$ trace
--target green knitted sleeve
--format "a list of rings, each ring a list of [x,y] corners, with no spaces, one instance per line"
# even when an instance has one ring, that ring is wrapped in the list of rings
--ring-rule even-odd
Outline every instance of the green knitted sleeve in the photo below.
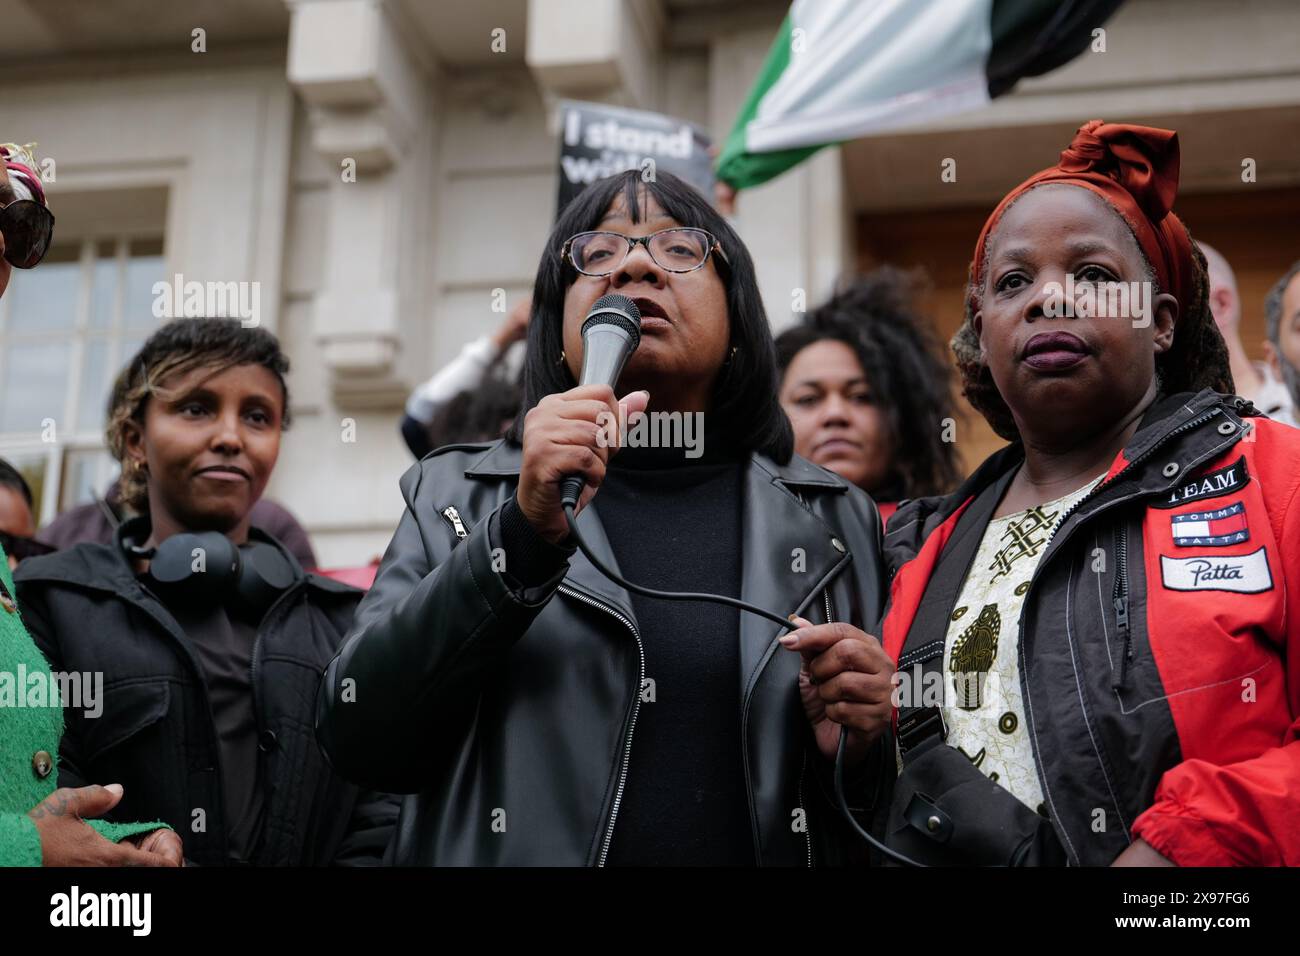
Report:
[[[104,837],[112,842],[118,842],[127,837],[159,829],[172,829],[167,824],[160,821],[149,823],[118,823],[97,819],[84,821]]]
[[[33,821],[24,812],[1,812],[0,817],[0,867],[42,866],[42,854],[39,833]]]
[[[16,812],[0,813],[0,867],[42,866],[42,851],[39,833],[34,823],[26,813]],[[171,829],[163,822],[143,823],[117,823],[97,819],[84,821],[103,837],[113,842],[118,842],[127,837],[159,829]]]

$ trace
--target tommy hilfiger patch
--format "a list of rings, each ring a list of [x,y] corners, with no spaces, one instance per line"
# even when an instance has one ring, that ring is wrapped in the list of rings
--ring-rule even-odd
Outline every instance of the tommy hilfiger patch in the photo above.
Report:
[[[1168,589],[1180,591],[1213,590],[1255,593],[1272,590],[1273,582],[1265,550],[1262,546],[1254,552],[1239,556],[1174,558],[1160,555],[1162,583]]]
[[[1162,499],[1152,502],[1153,507],[1165,509],[1176,507],[1190,502],[1225,495],[1243,488],[1247,483],[1249,478],[1244,455],[1235,462],[1225,467],[1201,476],[1166,493]]]
[[[1243,502],[1236,502],[1221,508],[1207,511],[1171,516],[1171,527],[1174,544],[1181,547],[1212,546],[1220,547],[1238,544],[1249,540],[1250,535]]]

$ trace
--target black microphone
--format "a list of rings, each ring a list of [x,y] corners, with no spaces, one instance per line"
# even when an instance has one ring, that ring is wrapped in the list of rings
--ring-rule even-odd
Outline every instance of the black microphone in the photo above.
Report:
[[[616,294],[602,296],[594,303],[581,329],[583,344],[583,359],[579,385],[607,384],[614,388],[628,359],[639,345],[641,319],[638,307],[631,298]],[[561,484],[561,506],[575,506],[586,483],[582,475],[571,475],[564,478]]]

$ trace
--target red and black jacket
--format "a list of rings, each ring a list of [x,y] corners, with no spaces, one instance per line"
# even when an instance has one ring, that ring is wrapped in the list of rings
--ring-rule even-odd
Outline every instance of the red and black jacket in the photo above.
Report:
[[[1163,398],[1150,408],[1135,435],[1096,488],[1064,516],[1034,574],[1024,602],[1019,639],[1020,684],[1037,768],[1052,826],[1072,865],[1108,865],[1137,837],[1179,865],[1300,865],[1300,479],[1300,430],[1259,417],[1247,401],[1208,390]],[[880,635],[886,652],[905,664],[942,649],[951,612],[991,511],[1024,456],[1019,444],[995,453],[954,495],[906,502],[889,522],[884,547],[892,584]]]

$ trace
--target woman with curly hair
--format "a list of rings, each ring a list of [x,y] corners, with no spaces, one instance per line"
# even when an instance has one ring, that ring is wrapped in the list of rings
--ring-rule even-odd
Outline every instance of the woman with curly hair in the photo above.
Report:
[[[944,493],[954,487],[960,477],[954,443],[942,439],[953,414],[949,367],[939,356],[932,329],[914,307],[916,279],[898,268],[885,266],[852,283],[775,340],[781,373],[780,400],[794,428],[796,452],[868,491],[887,520],[901,500]]]
[[[1080,129],[1058,163],[1012,190],[990,216],[975,246],[964,322],[953,341],[966,396],[1010,445],[992,456],[952,495],[906,503],[890,521],[884,547],[892,582],[881,641],[900,671],[894,734],[898,774],[876,824],[891,845],[930,862],[1119,865],[1300,865],[1300,645],[1300,472],[1300,432],[1264,418],[1233,390],[1227,352],[1208,305],[1205,259],[1172,209],[1178,182],[1179,144],[1173,131],[1092,121]]]

